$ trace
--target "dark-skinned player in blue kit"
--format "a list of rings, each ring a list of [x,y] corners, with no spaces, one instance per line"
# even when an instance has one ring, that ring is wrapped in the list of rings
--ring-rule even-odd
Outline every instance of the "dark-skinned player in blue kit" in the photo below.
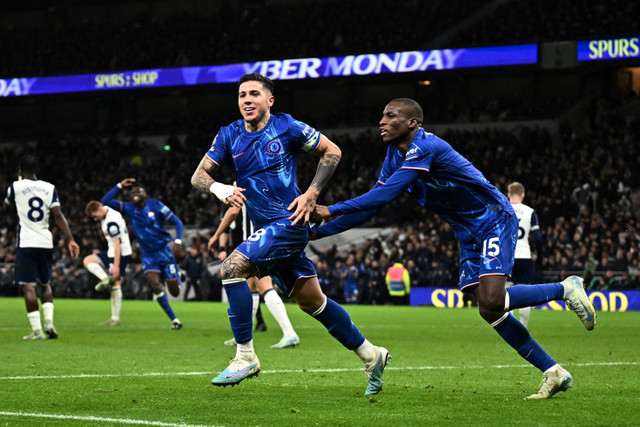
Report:
[[[379,209],[406,191],[421,205],[430,209],[451,225],[460,244],[460,273],[458,286],[464,292],[473,292],[478,302],[480,315],[526,360],[544,373],[543,385],[537,394],[530,395],[527,399],[543,399],[570,388],[574,382],[571,375],[551,358],[531,336],[528,331],[509,311],[517,308],[540,305],[552,300],[564,300],[569,308],[575,312],[588,330],[594,329],[596,321],[596,313],[584,290],[581,277],[571,276],[561,282],[532,285],[517,285],[506,289],[506,281],[514,265],[515,249],[518,233],[518,220],[510,203],[477,169],[446,142],[422,128],[423,114],[421,106],[412,99],[400,98],[390,102],[385,108],[379,125],[382,139],[389,146],[378,181],[370,191],[356,198],[329,206],[316,206],[315,215],[324,219],[341,216],[315,229],[312,238],[320,238],[344,231],[371,218]]]
[[[110,190],[102,199],[102,203],[122,213],[127,217],[136,236],[142,252],[142,268],[155,296],[156,300],[171,321],[173,330],[182,329],[183,325],[174,312],[164,291],[163,281],[166,281],[170,294],[175,297],[179,295],[181,283],[175,255],[183,250],[182,241],[183,223],[170,209],[159,200],[148,197],[145,188],[133,178],[126,178]],[[125,202],[114,199],[123,188],[130,188],[132,201]],[[167,220],[176,226],[176,236],[175,240],[163,226]],[[171,240],[174,240],[173,248],[168,245]]]

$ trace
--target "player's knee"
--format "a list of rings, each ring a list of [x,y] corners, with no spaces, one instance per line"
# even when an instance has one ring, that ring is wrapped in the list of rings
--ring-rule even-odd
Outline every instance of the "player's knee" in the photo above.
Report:
[[[479,292],[476,293],[476,297],[478,301],[478,304],[481,309],[481,315],[483,309],[489,312],[503,312],[505,303],[505,292],[503,288],[502,290]]]
[[[479,313],[481,316],[487,323],[492,324],[496,321],[505,314],[501,312],[497,312],[489,310],[481,306],[479,306]]]
[[[294,292],[292,296],[299,308],[303,311],[308,314],[312,314],[316,312],[325,302],[326,297],[321,293],[314,293]]]
[[[180,292],[180,288],[179,281],[177,280],[168,280],[167,282],[167,286],[170,294],[174,297],[175,297],[179,296]]]

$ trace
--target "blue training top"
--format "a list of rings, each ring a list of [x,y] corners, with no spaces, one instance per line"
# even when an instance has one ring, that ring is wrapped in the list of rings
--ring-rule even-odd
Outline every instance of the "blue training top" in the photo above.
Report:
[[[169,242],[173,239],[171,235],[164,227],[164,222],[168,220],[176,225],[176,239],[181,239],[182,235],[183,227],[182,221],[165,205],[160,201],[156,199],[147,199],[144,207],[140,208],[133,202],[124,202],[113,199],[121,189],[117,186],[109,191],[102,199],[102,203],[126,215],[138,239],[139,245],[143,252],[154,252],[165,248]]]
[[[420,129],[409,146],[405,157],[394,145],[389,145],[378,182],[370,191],[356,198],[329,206],[330,215],[348,214],[317,228],[318,237],[322,237],[340,232],[366,220],[375,214],[377,210],[406,191],[421,205],[426,207],[439,215],[452,226],[457,239],[463,244],[472,244],[493,221],[494,216],[499,212],[506,211],[515,215],[507,198],[501,193],[466,159],[457,152],[446,142],[433,134]]]
[[[302,193],[297,184],[297,158],[299,150],[312,151],[318,146],[321,136],[318,131],[284,113],[276,113],[271,115],[270,119],[264,128],[257,132],[248,132],[245,128],[244,118],[220,129],[206,155],[217,165],[228,164],[232,170],[238,187],[245,188],[247,212],[256,229],[262,228],[265,224],[281,218],[287,218],[292,214],[287,209],[291,202]]]

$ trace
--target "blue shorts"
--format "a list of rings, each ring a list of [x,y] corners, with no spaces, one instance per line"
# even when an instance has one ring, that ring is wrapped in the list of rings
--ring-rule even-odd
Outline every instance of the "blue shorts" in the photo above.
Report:
[[[283,292],[290,296],[297,279],[318,276],[312,263],[307,257],[304,251],[309,239],[309,226],[291,226],[291,221],[287,219],[280,219],[268,224],[255,232],[235,249],[250,260],[257,267],[260,278],[269,275]]]
[[[43,248],[17,248],[15,262],[15,271],[14,282],[17,284],[35,285],[38,281],[43,285],[49,284],[51,278],[53,249]]]
[[[107,251],[103,251],[95,255],[100,260],[102,264],[107,270],[110,274],[114,259],[115,258],[109,257],[108,258]],[[131,254],[126,256],[121,256],[120,261],[120,271],[122,277],[131,258]]]
[[[519,224],[516,216],[503,211],[496,214],[494,223],[485,229],[476,242],[472,244],[461,245],[460,254],[460,274],[458,286],[462,291],[470,291],[479,284],[479,278],[488,275],[500,275],[509,276],[513,268],[516,244],[518,236]]]
[[[141,262],[142,260],[142,268],[144,273],[155,272],[159,273],[166,280],[177,279],[180,283],[180,276],[176,260],[168,245],[161,250],[153,252],[143,252]]]

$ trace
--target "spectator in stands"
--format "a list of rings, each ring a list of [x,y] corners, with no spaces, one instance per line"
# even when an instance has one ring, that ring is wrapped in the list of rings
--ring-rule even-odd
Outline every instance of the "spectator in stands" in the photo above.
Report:
[[[353,254],[348,254],[345,264],[340,273],[340,277],[342,281],[343,295],[345,303],[350,304],[358,304],[358,281],[359,271],[355,264],[355,258]]]
[[[411,282],[409,272],[402,262],[396,260],[387,270],[385,280],[391,303],[395,305],[407,305],[410,303],[409,298],[410,298]]]

